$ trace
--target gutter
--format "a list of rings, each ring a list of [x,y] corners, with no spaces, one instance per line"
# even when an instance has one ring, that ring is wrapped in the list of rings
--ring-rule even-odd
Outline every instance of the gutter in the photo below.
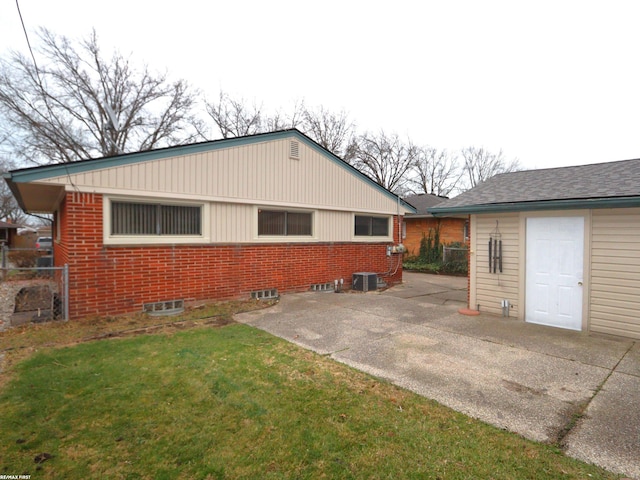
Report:
[[[614,197],[610,198],[577,199],[559,200],[542,200],[526,202],[516,202],[493,204],[482,204],[461,206],[443,207],[435,207],[428,209],[428,212],[437,217],[466,214],[497,213],[543,210],[589,209],[602,208],[623,208],[640,207],[640,197]]]

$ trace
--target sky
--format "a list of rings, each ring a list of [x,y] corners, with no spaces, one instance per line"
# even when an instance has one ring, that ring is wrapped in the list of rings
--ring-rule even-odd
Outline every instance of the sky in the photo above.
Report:
[[[491,151],[503,150],[506,159],[517,158],[526,169],[586,164],[640,157],[640,39],[637,35],[640,5],[637,1],[544,0],[534,1],[428,1],[326,0],[315,2],[279,0],[207,2],[188,0],[178,2],[57,0],[18,0],[32,46],[37,46],[36,29],[41,26],[74,39],[85,37],[95,28],[105,54],[117,49],[134,63],[169,73],[172,78],[184,78],[213,100],[221,90],[270,110],[292,111],[295,102],[303,99],[308,106],[322,106],[331,111],[346,111],[361,131],[394,132],[416,144],[454,151],[469,146],[482,146]],[[0,0],[0,56],[10,49],[28,51],[15,0]]]

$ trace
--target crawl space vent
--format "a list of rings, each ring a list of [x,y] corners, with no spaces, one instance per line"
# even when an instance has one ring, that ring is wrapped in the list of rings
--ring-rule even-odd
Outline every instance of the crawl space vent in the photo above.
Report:
[[[276,299],[278,298],[278,293],[277,289],[266,289],[264,290],[260,290],[251,292],[251,299],[259,300]]]
[[[297,141],[293,141],[293,139],[290,143],[290,158],[292,159],[299,160],[299,142]]]
[[[334,284],[330,282],[327,283],[317,284],[312,284],[310,288],[312,292],[313,291],[321,292],[322,291],[333,291],[334,289]]]
[[[143,304],[143,312],[153,316],[170,315],[180,313],[184,310],[184,300],[180,299],[181,300],[173,300],[149,303]]]

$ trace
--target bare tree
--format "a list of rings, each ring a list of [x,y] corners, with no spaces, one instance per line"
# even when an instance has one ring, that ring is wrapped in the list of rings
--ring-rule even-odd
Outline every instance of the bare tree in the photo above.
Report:
[[[75,45],[66,37],[57,35],[42,28],[38,35],[40,43],[37,67],[31,58],[15,52],[0,60],[0,113],[12,131],[11,146],[15,154],[32,163],[59,163],[132,151],[137,151],[190,142],[202,138],[201,124],[194,113],[197,97],[184,80],[169,81],[166,74],[153,74],[145,67],[140,70],[133,67],[128,59],[115,51],[109,59],[102,55],[95,31]]]
[[[439,150],[433,147],[425,147],[420,150],[412,169],[412,177],[410,181],[412,189],[415,193],[426,193],[445,197],[449,197],[457,188],[462,176],[462,171],[459,166],[456,155],[451,154],[445,150]]]
[[[412,144],[410,140],[403,142],[397,134],[387,134],[382,130],[378,135],[367,133],[359,137],[358,148],[352,164],[379,184],[391,191],[402,194],[406,189],[407,178],[411,168],[415,163],[421,149]]]
[[[467,187],[471,188],[499,173],[504,173],[516,171],[522,169],[518,159],[507,160],[504,156],[502,149],[497,153],[490,152],[483,147],[472,147],[463,148],[460,153],[463,159],[463,169]]]
[[[244,99],[234,99],[224,92],[220,92],[218,101],[206,102],[206,108],[207,112],[214,122],[222,138],[230,138],[256,134],[264,131],[263,125],[266,121],[263,118],[262,107],[255,104],[249,107],[245,103]]]
[[[222,138],[230,138],[293,128],[297,128],[328,150],[347,161],[351,161],[354,157],[357,145],[355,129],[355,125],[349,118],[347,113],[343,111],[336,113],[330,111],[321,106],[316,108],[308,108],[303,101],[297,101],[290,113],[283,113],[279,110],[272,114],[267,113],[261,105],[254,104],[249,106],[244,98],[235,98],[224,92],[220,92],[218,100],[206,102],[206,109],[215,124],[218,134]]]
[[[348,115],[344,110],[337,113],[331,112],[321,106],[315,109],[307,108],[303,108],[302,113],[302,120],[299,127],[303,132],[322,146],[344,160],[350,163],[354,160],[358,147],[355,124],[349,119]]]
[[[21,224],[26,221],[27,217],[18,205],[18,204],[14,196],[4,179],[0,178],[0,221],[10,219],[14,223]],[[0,177],[5,173],[15,168],[14,164],[7,160],[0,159]]]

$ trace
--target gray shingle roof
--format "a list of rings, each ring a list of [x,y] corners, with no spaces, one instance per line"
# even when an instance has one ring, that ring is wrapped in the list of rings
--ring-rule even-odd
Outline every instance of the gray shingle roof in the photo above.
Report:
[[[403,199],[415,207],[417,211],[417,215],[424,215],[428,214],[427,209],[435,206],[441,203],[447,199],[447,197],[443,197],[432,194],[417,194],[403,197]]]
[[[605,163],[506,173],[497,175],[464,193],[437,206],[434,213],[439,209],[453,209],[460,210],[466,207],[482,205],[518,204],[526,202],[553,202],[557,204],[568,201],[579,201],[592,202],[596,199],[612,199],[628,197],[636,197],[640,200],[640,159]]]

